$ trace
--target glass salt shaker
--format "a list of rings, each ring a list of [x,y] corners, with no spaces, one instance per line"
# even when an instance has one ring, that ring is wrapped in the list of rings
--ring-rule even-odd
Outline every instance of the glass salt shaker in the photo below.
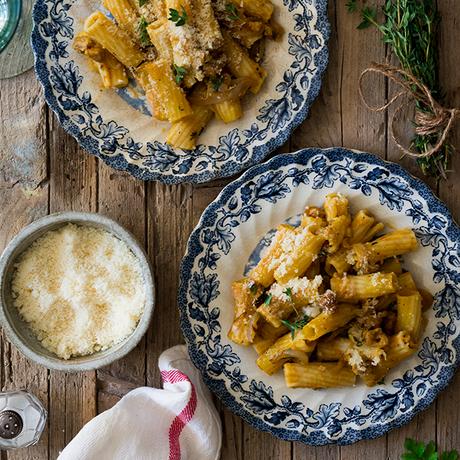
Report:
[[[19,448],[29,446],[38,442],[45,425],[47,415],[46,411],[38,399],[33,395],[25,391],[0,392],[0,448],[5,450]]]

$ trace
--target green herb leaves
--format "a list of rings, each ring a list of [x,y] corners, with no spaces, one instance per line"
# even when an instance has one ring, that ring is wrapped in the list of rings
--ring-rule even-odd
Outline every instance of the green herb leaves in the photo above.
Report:
[[[311,318],[309,316],[305,315],[303,317],[299,319],[292,323],[286,320],[281,320],[281,323],[291,331],[291,336],[294,340],[296,332],[301,329],[309,322]]]
[[[148,22],[146,20],[144,16],[142,16],[139,21],[138,26],[139,35],[141,44],[143,46],[149,46],[151,43],[150,38],[147,31]]]
[[[223,82],[223,77],[213,77],[211,80],[212,87],[214,91],[218,91]],[[256,286],[254,282],[253,286]],[[257,287],[256,288],[257,290]]]
[[[138,0],[138,3],[140,7],[144,6],[147,2],[148,4],[148,0]]]
[[[364,5],[358,0],[348,0],[346,5],[349,12],[359,11],[361,19],[358,29],[364,29],[372,25],[381,32],[383,40],[391,49],[398,59],[402,68],[407,71],[428,88],[432,95],[439,103],[442,95],[438,77],[438,57],[437,34],[440,18],[436,8],[436,0],[386,0],[382,9],[384,21],[379,22],[377,16],[377,10]],[[430,156],[418,158],[417,162],[424,174],[429,176],[445,178],[451,155],[454,149],[450,142],[445,142],[441,148]],[[424,135],[416,135],[413,139],[410,147],[421,154],[430,150],[441,138],[443,130]],[[421,101],[416,101],[416,108],[419,112],[434,116],[431,108]]]
[[[290,299],[288,300],[292,301],[292,289],[289,287],[288,287],[282,292]]]
[[[264,303],[265,305],[269,305],[271,302],[272,298],[272,294],[268,294],[266,298],[265,299]]]
[[[170,8],[169,11],[169,15],[168,20],[174,22],[176,26],[182,26],[186,24],[188,17],[187,13],[184,8],[185,7],[181,6],[181,13],[179,13],[176,9]]]
[[[175,64],[173,64],[173,68],[174,76],[176,82],[179,86],[181,84],[187,72],[185,68],[180,66],[178,66]]]
[[[406,452],[401,456],[401,460],[459,460],[459,455],[457,451],[458,450],[454,450],[440,454],[437,451],[435,443],[432,441],[427,444],[422,442],[418,442],[412,439],[407,438],[404,445]]]
[[[362,22],[356,27],[359,29],[364,29],[369,27],[372,25],[377,25],[377,10],[378,9],[369,7],[364,7],[361,12],[362,16]]]
[[[238,11],[236,7],[233,3],[227,3],[225,8],[227,13],[228,18],[232,20],[238,20],[239,18]]]

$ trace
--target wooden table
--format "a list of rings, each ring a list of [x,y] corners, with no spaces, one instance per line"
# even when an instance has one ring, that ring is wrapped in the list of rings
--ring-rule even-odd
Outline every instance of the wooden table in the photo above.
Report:
[[[129,390],[142,385],[160,385],[157,359],[162,350],[183,341],[179,326],[176,298],[179,265],[190,233],[203,210],[215,197],[228,180],[202,185],[165,186],[159,183],[144,183],[112,169],[79,148],[74,139],[65,134],[53,114],[48,109],[32,70],[21,76],[0,82],[1,123],[0,128],[0,249],[25,225],[48,213],[66,210],[97,211],[112,217],[132,231],[145,246],[154,267],[158,294],[155,314],[147,335],[138,347],[124,359],[100,371],[75,374],[51,372],[28,361],[2,336],[0,353],[2,389],[26,388],[37,395],[48,408],[49,416],[48,427],[37,446],[15,452],[2,452],[1,459],[54,459],[84,424],[98,413],[110,407]],[[293,151],[306,146],[345,146],[373,152],[388,160],[399,161],[413,173],[419,175],[418,170],[409,159],[401,159],[388,131],[388,116],[371,113],[362,106],[357,93],[357,80],[361,70],[373,60],[384,61],[387,51],[375,30],[357,31],[358,18],[347,13],[344,0],[330,0],[329,13],[332,29],[329,66],[320,96],[313,106],[309,119],[302,124],[281,151]],[[329,460],[362,460],[399,459],[405,437],[436,441],[444,448],[460,447],[460,374],[452,383],[429,409],[420,414],[409,424],[378,439],[344,447],[332,446],[317,448],[281,441],[253,429],[219,405],[224,431],[222,460],[306,459]],[[460,8],[457,0],[437,0],[442,16],[440,77],[449,104],[460,106]],[[446,202],[456,219],[460,219],[460,157],[456,157],[449,180],[441,183],[428,182],[436,194]],[[381,80],[372,90],[381,102],[393,89]],[[454,140],[460,147],[460,130],[456,129]]]

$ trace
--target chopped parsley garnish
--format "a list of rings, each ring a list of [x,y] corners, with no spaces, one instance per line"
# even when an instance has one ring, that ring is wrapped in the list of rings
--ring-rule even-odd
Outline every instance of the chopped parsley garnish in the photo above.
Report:
[[[180,85],[184,78],[187,72],[185,68],[180,66],[178,66],[175,64],[173,64],[173,70],[175,78],[176,83],[179,85]]]
[[[304,315],[303,317],[299,319],[292,323],[287,320],[281,320],[281,323],[291,331],[291,336],[293,340],[295,337],[296,332],[301,329],[309,322],[311,318],[307,315]]]
[[[251,293],[254,295],[256,294],[258,290],[258,286],[257,285],[254,281],[249,287]]]
[[[176,9],[170,8],[169,11],[169,15],[168,20],[174,22],[176,26],[182,26],[187,23],[188,16],[183,6],[181,6],[181,15]]]
[[[268,294],[266,298],[265,299],[264,303],[265,305],[269,305],[272,299],[272,294]]]
[[[214,91],[218,91],[223,82],[223,77],[215,77],[211,79],[211,83]]]
[[[229,19],[234,20],[238,20],[239,18],[238,11],[236,7],[233,3],[227,3],[225,8]]]
[[[138,3],[140,7],[144,6],[148,1],[149,0],[138,0]]]
[[[138,27],[140,39],[142,46],[147,46],[151,44],[150,38],[147,31],[148,22],[146,21],[145,17],[142,16],[139,21]]]
[[[292,301],[292,289],[289,287],[287,287],[283,292],[289,299],[290,300]]]

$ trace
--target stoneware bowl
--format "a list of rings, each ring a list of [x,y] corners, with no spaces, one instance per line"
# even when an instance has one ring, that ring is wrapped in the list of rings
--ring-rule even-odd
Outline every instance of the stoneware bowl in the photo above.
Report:
[[[1,324],[9,339],[25,356],[37,363],[51,369],[72,372],[92,370],[109,364],[121,358],[129,352],[136,346],[147,330],[154,309],[155,301],[154,283],[151,269],[144,251],[132,235],[113,220],[95,213],[65,212],[50,215],[33,222],[22,230],[7,246],[0,259],[0,316]],[[22,252],[28,248],[34,241],[48,231],[58,228],[68,223],[93,226],[108,231],[127,244],[140,263],[146,290],[146,299],[144,311],[136,328],[128,337],[110,348],[90,355],[72,358],[68,360],[61,359],[43,347],[13,305],[11,290],[11,282],[15,263]]]

